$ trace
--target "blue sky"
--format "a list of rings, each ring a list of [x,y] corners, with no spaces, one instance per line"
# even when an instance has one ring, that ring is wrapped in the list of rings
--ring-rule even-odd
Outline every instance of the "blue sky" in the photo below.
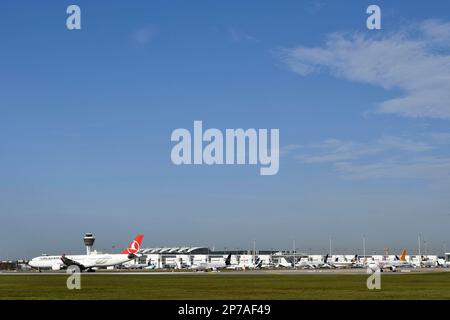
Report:
[[[144,246],[177,245],[206,245],[218,248],[250,248],[254,238],[260,248],[290,248],[294,238],[300,251],[325,251],[330,234],[337,251],[360,251],[362,234],[366,234],[368,250],[380,252],[385,248],[416,250],[419,231],[430,250],[440,254],[448,238],[450,219],[450,45],[450,6],[445,2],[376,1],[382,11],[382,30],[376,31],[366,29],[366,6],[376,2],[348,1],[344,7],[335,1],[266,1],[189,2],[183,1],[122,1],[106,2],[76,1],[82,11],[82,31],[68,31],[65,26],[67,1],[17,1],[3,4],[0,13],[0,211],[0,257],[28,257],[42,253],[82,252],[82,233],[95,232],[99,249],[111,250],[112,245],[125,246],[136,233],[145,233]],[[194,120],[202,120],[205,128],[279,128],[281,149],[280,170],[276,176],[260,176],[256,166],[174,166],[170,160],[170,133],[177,128],[192,128]]]

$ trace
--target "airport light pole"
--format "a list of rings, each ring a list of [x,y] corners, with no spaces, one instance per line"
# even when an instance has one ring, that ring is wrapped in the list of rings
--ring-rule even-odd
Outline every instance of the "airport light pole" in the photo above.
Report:
[[[418,252],[420,258],[421,255],[421,235],[419,232],[418,237]]]
[[[332,245],[331,236],[329,236],[329,255],[330,259],[332,255]]]
[[[295,238],[293,241],[293,266],[295,270],[296,257],[296,253],[295,242]]]
[[[364,234],[363,236],[363,252],[364,260],[366,260],[366,239]]]
[[[256,263],[256,239],[254,239],[253,242],[253,263]]]
[[[421,253],[421,235],[419,232],[418,237],[418,254],[419,268],[421,265],[422,260]]]

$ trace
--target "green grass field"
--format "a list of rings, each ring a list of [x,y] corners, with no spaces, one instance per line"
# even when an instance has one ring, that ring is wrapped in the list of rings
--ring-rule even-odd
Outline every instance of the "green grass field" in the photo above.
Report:
[[[367,275],[233,275],[217,274],[195,275],[151,275],[147,276],[125,275],[83,275],[81,281],[81,290],[67,290],[66,285],[66,275],[24,275],[18,276],[0,275],[0,299],[450,299],[450,273],[430,273],[418,274],[412,273],[399,275],[387,274],[382,276],[381,290],[375,290],[371,291],[366,288]]]

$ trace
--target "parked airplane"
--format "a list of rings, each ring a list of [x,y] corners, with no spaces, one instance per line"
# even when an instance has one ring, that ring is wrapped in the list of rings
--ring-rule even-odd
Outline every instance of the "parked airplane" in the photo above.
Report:
[[[141,246],[144,235],[137,235],[127,248],[118,254],[100,254],[92,253],[88,255],[67,255],[63,254],[62,256],[39,256],[29,261],[28,265],[39,270],[45,269],[58,270],[67,269],[67,267],[74,265],[79,267],[81,271],[85,270],[90,271],[94,271],[94,268],[113,266],[120,265],[135,258]]]
[[[190,268],[195,271],[218,271],[218,269],[228,268],[231,264],[231,255],[230,253],[224,261],[214,262],[203,262],[195,264],[193,264]]]
[[[386,269],[388,269],[394,272],[395,272],[397,268],[411,268],[416,267],[411,263],[407,261],[406,260],[406,249],[404,249],[403,248],[401,257],[395,256],[395,260],[389,261],[385,260],[381,261],[371,261],[367,266],[373,270],[374,270],[378,268],[382,271]]]
[[[344,255],[344,261],[339,261],[339,260],[338,256],[330,265],[335,268],[348,268],[360,266],[360,265],[358,262],[358,255],[355,255],[351,260],[347,260],[347,259]]]
[[[276,265],[271,261],[265,262],[267,261],[261,261],[261,263],[260,268],[265,269],[271,269],[276,267]]]
[[[276,268],[289,268],[293,267],[292,257],[281,257],[276,265]],[[290,258],[292,259],[289,259]]]
[[[441,257],[441,258],[438,257],[437,261],[436,259],[436,263],[435,267],[439,267],[446,268],[450,267],[450,261],[446,261],[445,258]]]
[[[435,259],[431,259],[427,256],[421,256],[420,259],[420,265],[421,267],[425,267],[427,268],[441,266],[441,265],[442,259],[440,263],[439,259],[433,260]]]
[[[238,263],[240,264],[231,265],[231,263],[227,268],[227,269],[238,270],[242,270],[251,269],[249,270],[259,269],[261,268],[263,264],[263,260],[262,260],[258,257],[256,257],[254,262],[253,263],[253,259],[246,260],[242,260]]]
[[[323,260],[312,261],[310,260],[301,260],[296,263],[295,266],[298,267],[306,269],[329,268],[333,267],[328,263],[328,261],[329,255],[327,254],[324,258]]]
[[[176,257],[175,264],[175,268],[178,269],[186,269],[191,268],[191,264],[189,263],[183,262],[182,258],[178,257],[177,259]]]
[[[244,263],[240,265],[240,268],[244,269],[242,270],[251,269],[249,270],[259,269],[261,268],[263,264],[263,260],[261,260],[258,256],[253,263],[253,261],[249,263]]]

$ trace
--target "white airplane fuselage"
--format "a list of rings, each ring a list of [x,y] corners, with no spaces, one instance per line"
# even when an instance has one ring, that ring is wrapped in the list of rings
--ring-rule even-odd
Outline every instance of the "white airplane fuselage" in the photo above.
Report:
[[[119,265],[128,261],[129,261],[135,258],[130,259],[128,254],[91,254],[89,255],[66,255],[65,257],[78,263],[86,268],[106,267],[111,266]],[[28,265],[34,268],[39,269],[46,269],[59,270],[64,268],[65,266],[60,256],[39,256],[29,261]]]
[[[221,268],[225,268],[227,266],[225,262],[219,261],[221,262],[203,262],[195,264],[189,267],[193,270],[200,271],[212,270],[214,271]]]
[[[412,268],[415,266],[411,263],[406,261],[398,260],[393,260],[391,261],[374,261],[369,263],[367,267],[374,269],[374,268],[385,269],[390,269],[393,271],[398,268]]]

